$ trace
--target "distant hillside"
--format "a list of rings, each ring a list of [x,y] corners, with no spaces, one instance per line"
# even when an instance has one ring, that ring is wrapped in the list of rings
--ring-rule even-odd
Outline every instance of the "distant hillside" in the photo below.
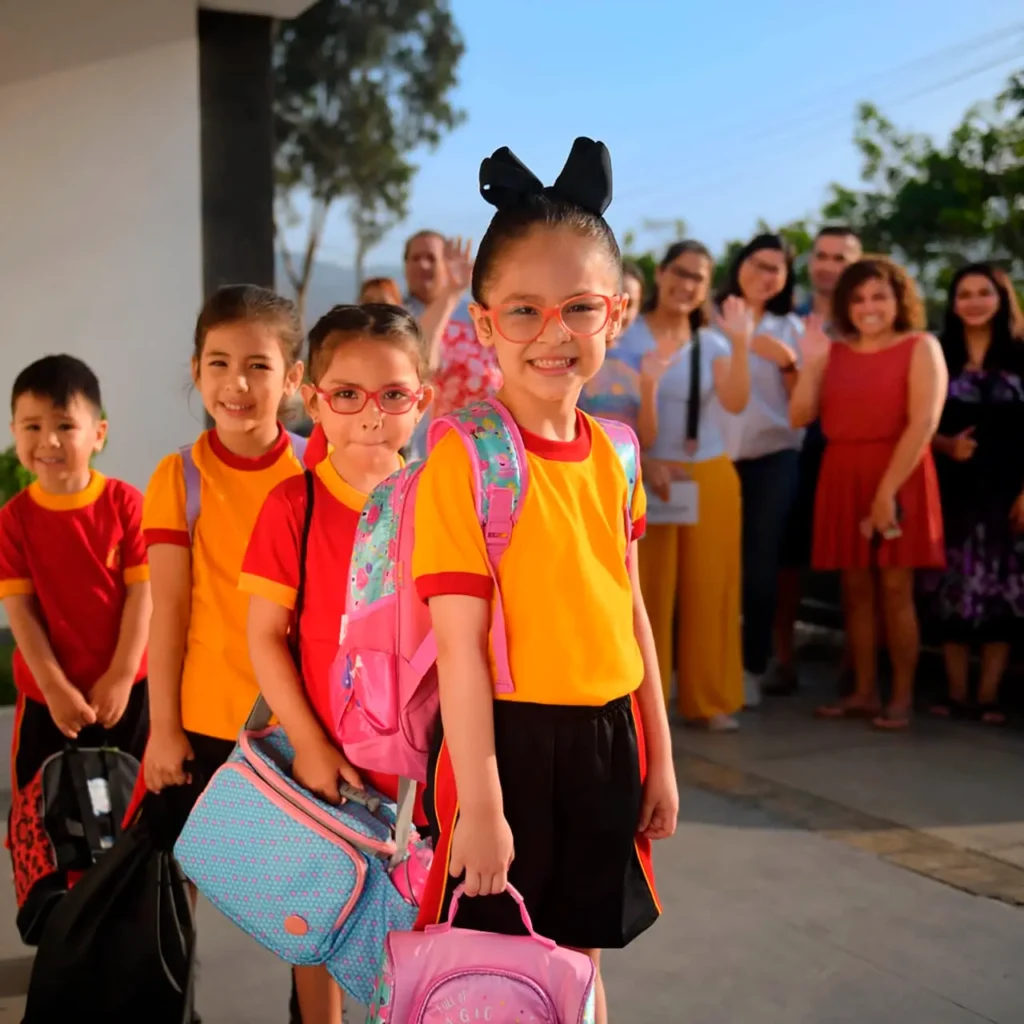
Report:
[[[356,297],[355,269],[326,262],[314,263],[314,269],[307,295],[306,313],[307,327],[311,325],[335,304],[353,302]],[[366,271],[366,277],[386,276],[394,278],[404,288],[404,275],[401,267],[390,266],[369,266]],[[279,260],[277,268],[277,288],[283,295],[294,296],[284,269]]]

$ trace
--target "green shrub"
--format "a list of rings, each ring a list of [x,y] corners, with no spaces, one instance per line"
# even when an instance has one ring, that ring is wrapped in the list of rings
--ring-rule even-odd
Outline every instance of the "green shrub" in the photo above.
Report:
[[[0,506],[5,503],[32,482],[33,476],[20,464],[13,446],[0,454]]]

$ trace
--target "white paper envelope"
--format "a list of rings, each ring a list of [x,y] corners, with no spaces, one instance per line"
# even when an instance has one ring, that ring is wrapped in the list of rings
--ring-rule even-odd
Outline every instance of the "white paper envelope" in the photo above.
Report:
[[[683,525],[696,525],[699,520],[699,495],[698,484],[694,481],[678,481],[671,484],[670,489],[670,502],[678,516],[677,522]]]

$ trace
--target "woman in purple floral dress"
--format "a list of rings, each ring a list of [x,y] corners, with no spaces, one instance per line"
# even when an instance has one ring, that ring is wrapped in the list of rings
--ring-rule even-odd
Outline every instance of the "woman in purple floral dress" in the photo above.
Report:
[[[1011,639],[1024,634],[1024,345],[1020,310],[1006,276],[984,263],[963,267],[951,282],[942,341],[949,370],[949,391],[938,433],[934,440],[942,496],[948,567],[930,580],[942,633],[949,698],[932,712],[948,717],[977,717],[990,724],[1002,724],[1006,717],[999,704],[999,687],[1009,656]],[[969,653],[974,645],[980,645],[982,659],[977,704],[968,699]]]

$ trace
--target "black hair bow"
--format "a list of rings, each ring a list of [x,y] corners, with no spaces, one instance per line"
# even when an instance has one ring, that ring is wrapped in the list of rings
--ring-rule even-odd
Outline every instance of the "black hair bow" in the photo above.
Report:
[[[481,194],[486,201],[501,210],[524,206],[531,198],[543,196],[570,203],[598,216],[603,215],[612,201],[612,172],[610,154],[605,144],[585,137],[577,137],[568,158],[554,185],[547,187],[506,147],[502,147],[482,161],[479,178]]]

